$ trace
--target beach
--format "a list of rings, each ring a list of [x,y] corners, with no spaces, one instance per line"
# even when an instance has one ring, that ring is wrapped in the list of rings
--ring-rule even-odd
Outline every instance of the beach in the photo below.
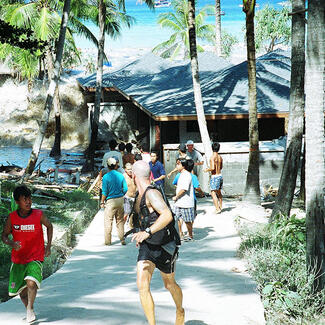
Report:
[[[150,10],[144,2],[133,0],[126,0],[126,13],[130,16],[134,18],[135,22],[130,28],[123,26],[119,35],[115,39],[106,36],[105,41],[105,52],[111,64],[113,69],[118,68],[137,59],[142,55],[150,51],[159,44],[169,39],[172,33],[170,29],[161,27],[157,22],[159,15],[169,12],[173,12],[173,6],[167,7],[157,8]],[[242,0],[227,0],[221,2],[221,9],[223,13],[221,17],[221,22],[222,30],[226,31],[237,38],[239,43],[234,48],[231,56],[229,59],[231,63],[238,64],[246,59],[245,34],[244,30],[245,22],[245,14],[242,9]],[[77,47],[81,50],[86,61],[90,59],[97,61],[97,50],[94,45],[83,37],[77,35],[75,38]],[[255,11],[257,11],[268,5],[278,9],[282,8],[281,2],[269,0],[259,0]],[[196,14],[206,5],[215,6],[215,2],[210,0],[198,0],[196,4]],[[86,22],[86,25],[93,34],[98,36],[99,32],[98,27],[91,23]],[[213,45],[198,40],[198,42],[206,51],[213,51]],[[208,15],[205,21],[206,24],[215,24],[215,15]]]

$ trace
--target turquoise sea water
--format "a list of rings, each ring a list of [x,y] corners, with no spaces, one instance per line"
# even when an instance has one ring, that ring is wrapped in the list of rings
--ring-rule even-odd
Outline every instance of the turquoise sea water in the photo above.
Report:
[[[163,12],[173,11],[172,7],[164,8],[157,8],[153,11],[148,8],[145,4],[136,4],[136,0],[125,0],[127,14],[135,18],[136,22],[130,29],[126,28],[123,28],[121,37],[115,40],[106,38],[105,43],[106,43],[105,48],[151,48],[168,39],[171,33],[171,32],[166,29],[162,29],[157,23],[158,15]],[[221,9],[225,14],[221,19],[222,28],[235,35],[239,38],[240,41],[243,41],[243,35],[242,28],[245,23],[245,15],[240,6],[242,4],[242,0],[221,0]],[[267,4],[276,8],[281,8],[281,2],[272,0],[259,0],[257,10],[261,9]],[[77,46],[81,48],[90,48],[94,46],[85,39],[78,37],[77,40]],[[197,11],[205,5],[213,5],[216,3],[212,0],[198,0],[197,7]],[[98,36],[98,28],[94,25],[88,24],[88,27]],[[206,22],[213,24],[215,23],[215,16],[209,16]]]

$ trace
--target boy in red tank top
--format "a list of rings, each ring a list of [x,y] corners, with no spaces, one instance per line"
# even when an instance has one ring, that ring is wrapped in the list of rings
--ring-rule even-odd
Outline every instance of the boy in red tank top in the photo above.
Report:
[[[12,252],[11,256],[12,264],[10,271],[9,284],[9,296],[15,296],[19,294],[22,301],[26,308],[27,312],[26,318],[27,322],[33,322],[36,318],[33,307],[37,292],[40,287],[42,279],[42,263],[44,260],[44,256],[49,256],[51,252],[51,245],[53,233],[53,227],[51,223],[43,214],[41,210],[31,208],[32,203],[31,192],[25,185],[17,186],[13,193],[15,201],[18,205],[18,210],[10,213],[2,233],[2,241],[6,244],[12,247]],[[44,248],[44,242],[42,224],[47,228],[47,246]],[[8,238],[11,234],[12,239]]]

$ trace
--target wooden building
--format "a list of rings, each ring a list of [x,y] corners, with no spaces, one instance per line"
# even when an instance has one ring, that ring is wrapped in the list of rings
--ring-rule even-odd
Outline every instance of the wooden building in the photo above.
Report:
[[[103,99],[100,122],[100,134],[108,141],[110,136],[129,141],[134,139],[151,149],[161,149],[163,144],[186,142],[189,138],[196,142],[200,142],[193,92],[191,70],[189,62],[173,62],[161,58],[149,53],[138,60],[116,71],[103,74]],[[247,62],[243,62],[237,65],[233,65],[209,52],[205,52],[199,55],[200,78],[205,114],[210,135],[212,139],[220,142],[243,141],[248,141],[248,83]],[[289,109],[290,77],[290,53],[278,50],[257,58],[256,62],[257,74],[257,105],[259,122],[260,140],[270,140],[278,138],[286,134],[286,121]],[[90,113],[93,107],[96,79],[96,73],[87,77],[77,79],[87,98]]]

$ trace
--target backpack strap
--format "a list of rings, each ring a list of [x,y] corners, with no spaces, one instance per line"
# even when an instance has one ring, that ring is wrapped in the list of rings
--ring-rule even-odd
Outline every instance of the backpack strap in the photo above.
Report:
[[[171,212],[173,220],[165,227],[168,229],[172,235],[176,243],[176,246],[180,246],[181,244],[181,240],[178,232],[175,227],[175,217],[170,205],[170,204],[164,192],[163,188],[159,185],[151,185],[149,186],[148,186],[141,199],[140,206],[140,211],[141,209],[141,205],[142,203],[144,207],[145,205],[145,196],[146,192],[150,189],[154,189],[158,190],[161,194],[168,208]]]

